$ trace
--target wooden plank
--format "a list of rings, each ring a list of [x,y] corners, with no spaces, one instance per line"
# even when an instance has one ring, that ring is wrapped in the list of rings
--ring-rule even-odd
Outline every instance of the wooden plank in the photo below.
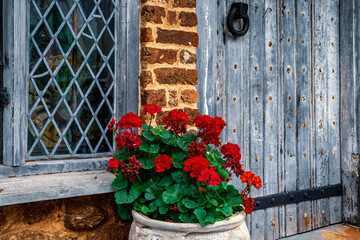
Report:
[[[264,2],[260,2],[253,0],[255,1],[249,1],[249,17],[251,20],[251,26],[248,33],[251,38],[249,46],[249,79],[251,80],[249,83],[249,105],[250,112],[249,133],[250,137],[249,158],[249,166],[251,171],[263,179],[264,171],[264,104],[265,101],[263,76],[264,70],[263,62],[264,52],[264,32],[263,17],[265,13],[265,7]],[[256,211],[251,214],[251,224],[250,228],[253,239],[265,239],[265,234],[264,219],[264,209],[259,211]],[[262,188],[258,191],[252,191],[252,197],[260,196],[264,196],[264,188]],[[262,226],[257,227],[258,223]]]
[[[24,203],[39,201],[58,199],[80,196],[98,194],[111,192],[115,191],[111,188],[111,184],[114,178],[114,175],[108,172],[102,171],[79,172],[55,174],[22,177],[3,179],[0,183],[0,206],[10,205]]]
[[[311,67],[311,51],[312,47],[311,34],[312,30],[311,17],[313,14],[311,10],[311,2],[304,0],[298,0],[297,3],[296,25],[297,37],[295,45],[296,47],[296,115],[296,129],[297,135],[296,144],[297,148],[296,152],[297,170],[297,190],[302,189],[310,188],[312,183],[311,176],[311,171],[313,167],[311,163],[312,152],[311,143],[312,108],[311,103],[311,80],[312,76]],[[298,203],[297,210],[298,208],[297,221],[298,226],[297,228],[298,232],[310,231],[312,227],[311,215],[312,216],[311,202]],[[285,9],[286,14],[292,9]]]
[[[341,183],[341,175],[340,144],[340,63],[340,59],[339,52],[340,54],[339,33],[339,2],[334,0],[328,2],[325,24],[328,31],[326,39],[327,53],[327,58],[326,58],[328,67],[327,71],[328,91],[327,98],[328,120],[328,152],[329,170],[328,174],[329,178],[328,184],[331,185]],[[333,224],[341,222],[341,198],[339,197],[329,199],[329,223]]]
[[[298,13],[293,10],[295,10],[295,1],[288,1],[285,8],[285,2],[281,1],[282,4],[279,7],[281,22],[281,54],[282,62],[280,73],[283,79],[283,97],[282,99],[284,107],[284,164],[283,177],[284,185],[283,190],[288,191],[296,191],[296,181],[297,169],[296,134],[296,73],[295,69],[296,64],[295,60],[296,52],[296,17]],[[292,235],[297,233],[297,229],[296,204],[285,205],[282,215],[284,215],[282,225],[285,229],[280,231],[284,233],[281,237]],[[291,11],[287,12],[286,8],[294,11]],[[297,8],[301,10],[301,5]]]
[[[110,158],[91,158],[89,159],[69,159],[65,160],[45,161],[35,161],[29,162],[24,165],[18,167],[14,167],[0,166],[0,181],[5,178],[14,177],[29,176],[33,175],[48,174],[61,173],[77,171],[87,171],[102,170],[107,168],[107,163]]]
[[[216,2],[211,0],[207,0],[197,4],[196,10],[198,18],[198,29],[199,40],[202,44],[197,47],[196,52],[198,59],[197,68],[199,72],[199,78],[197,88],[199,95],[198,107],[201,114],[213,116],[215,115],[216,91],[216,77],[217,73],[216,66],[216,50],[217,42],[216,44],[217,36],[217,9]]]
[[[359,32],[358,21],[360,9],[358,1],[354,0],[345,0],[340,2],[340,50],[341,94],[340,121],[341,151],[341,157],[342,161],[341,166],[342,170],[343,196],[343,221],[349,223],[355,224],[360,224],[360,213],[357,177],[356,173],[358,166],[358,159],[351,154],[359,150],[359,146],[357,138],[359,134],[357,127],[360,118],[356,116],[355,111],[359,102],[359,83],[357,79],[359,71],[357,63],[359,62],[359,54],[355,51],[359,51]]]
[[[279,89],[280,83],[279,78],[279,74],[278,35],[279,28],[278,30],[277,8],[278,10],[277,0],[265,0],[263,19],[264,23],[264,42],[262,43],[264,50],[263,70],[264,90],[263,94],[264,96],[264,153],[263,159],[264,163],[264,173],[263,177],[264,195],[274,194],[279,192],[280,186],[279,169],[279,165],[281,165],[279,153],[279,123],[280,121],[278,111],[281,100]],[[265,226],[265,233],[266,239],[279,239],[279,208],[277,207],[266,209]]]
[[[328,129],[330,126],[328,120],[328,87],[329,67],[326,59],[329,57],[327,39],[331,33],[327,30],[330,23],[329,11],[328,6],[329,1],[325,2],[318,2],[314,1],[314,8],[313,22],[314,30],[314,38],[313,42],[314,46],[313,51],[313,90],[314,118],[313,122],[314,140],[314,147],[313,152],[315,169],[314,170],[314,177],[315,181],[313,185],[315,187],[325,186],[328,185],[329,159],[328,139],[331,137],[328,134]],[[312,218],[314,229],[329,225],[329,199],[315,200]]]

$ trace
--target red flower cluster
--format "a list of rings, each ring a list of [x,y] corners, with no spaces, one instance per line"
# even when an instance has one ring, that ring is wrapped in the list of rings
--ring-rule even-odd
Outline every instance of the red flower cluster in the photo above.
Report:
[[[255,200],[247,195],[243,194],[241,194],[242,196],[243,203],[245,207],[244,211],[248,214],[250,214],[255,208],[254,206]]]
[[[191,155],[188,157],[192,158],[198,156],[204,156],[207,152],[207,147],[203,144],[205,143],[199,143],[195,141],[192,141],[188,146],[188,153]]]
[[[122,174],[130,180],[134,180],[136,176],[137,175],[139,174],[139,170],[143,167],[141,163],[137,160],[135,155],[133,156],[128,158],[129,160],[128,164],[126,164],[122,161],[120,161],[120,165],[122,168]]]
[[[165,222],[168,222],[173,223],[174,221],[170,219],[165,219]]]
[[[142,114],[145,115],[148,113],[152,115],[154,115],[156,113],[160,113],[161,111],[161,107],[155,104],[151,105],[150,104],[146,104],[143,109],[143,110]]]
[[[220,148],[221,152],[227,160],[226,163],[226,167],[231,169],[236,175],[238,177],[244,173],[244,171],[242,168],[242,164],[240,164],[241,155],[240,153],[240,149],[237,144],[227,143]]]
[[[221,181],[221,179],[219,175],[216,171],[216,167],[211,167],[207,169],[203,169],[200,174],[198,178],[196,179],[200,182],[207,182],[212,186],[218,186]]]
[[[156,169],[157,172],[163,172],[168,169],[170,169],[172,164],[173,164],[173,159],[170,157],[164,154],[163,155],[156,157],[154,161],[154,165]]]
[[[181,110],[177,110],[175,109],[170,112],[169,112],[168,116],[163,117],[163,121],[165,125],[165,128],[169,129],[171,133],[185,133],[186,131],[186,124],[188,124],[188,120],[187,116],[185,112]]]
[[[109,130],[114,130],[115,128],[116,120],[114,119],[112,119],[110,123],[108,125]]]
[[[262,186],[262,182],[260,177],[259,176],[255,176],[255,174],[249,171],[247,171],[243,173],[240,178],[243,183],[247,183],[252,185],[257,189],[259,190]]]
[[[172,204],[174,205],[170,205],[169,208],[170,210],[175,211],[179,211],[179,206],[178,208],[177,204]]]
[[[127,128],[125,129],[140,128],[142,125],[142,121],[140,117],[138,115],[131,112],[129,112],[120,119],[120,121],[116,125],[122,129]]]
[[[185,172],[189,172],[191,177],[194,178],[200,177],[199,176],[200,174],[203,169],[208,169],[210,164],[209,165],[209,161],[201,156],[198,156],[193,158],[187,159],[184,163],[184,170]]]
[[[126,147],[129,149],[136,149],[136,147],[141,145],[142,143],[141,139],[139,135],[135,133],[131,133],[131,132],[127,130],[122,133],[123,134],[118,134],[115,139],[117,146],[117,147],[120,151],[121,149]]]
[[[225,123],[221,117],[218,117],[212,118],[207,115],[202,115],[204,116],[199,116],[195,117],[194,122],[196,126],[199,130],[198,135],[198,137],[202,138],[202,142],[209,144],[214,144],[218,147],[220,139],[219,137],[222,131],[227,124]]]
[[[113,158],[108,161],[108,166],[110,169],[111,170],[117,169],[119,167],[120,163],[118,159]]]

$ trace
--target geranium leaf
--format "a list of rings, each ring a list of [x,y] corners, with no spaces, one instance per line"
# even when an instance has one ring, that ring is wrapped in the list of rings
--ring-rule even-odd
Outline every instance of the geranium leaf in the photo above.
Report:
[[[175,184],[170,187],[169,190],[165,191],[162,195],[162,197],[163,201],[167,204],[172,204],[176,203],[181,200],[182,196],[181,191],[181,185],[179,184]]]
[[[139,149],[140,150],[145,152],[149,152],[149,145],[148,144],[143,142],[140,146]]]
[[[116,190],[120,190],[124,189],[127,185],[128,184],[128,180],[121,174],[118,174],[112,183],[112,187]]]
[[[157,210],[158,206],[157,208],[156,202],[151,202],[149,205],[149,212],[153,212]]]
[[[224,215],[227,217],[231,216],[233,214],[233,210],[231,206],[229,204],[225,203],[222,208]]]
[[[145,192],[145,199],[148,200],[152,200],[156,198],[151,187],[148,187]]]
[[[151,144],[148,151],[151,153],[158,153],[160,149],[160,147],[159,146],[155,144]]]
[[[149,158],[141,159],[139,159],[139,162],[143,165],[141,166],[145,169],[150,169],[154,167],[154,158],[150,157]]]
[[[135,201],[136,199],[140,197],[145,186],[137,183],[133,183],[129,192],[128,193],[127,189],[124,189],[115,193],[115,199],[117,204],[131,203]]]
[[[195,215],[186,213],[187,214],[181,213],[179,216],[179,218],[182,222],[187,223],[196,223],[197,221],[197,217]]]
[[[160,206],[159,209],[159,213],[163,215],[167,213],[169,209],[169,207],[167,206]]]
[[[164,187],[169,188],[169,187],[173,182],[172,178],[169,176],[164,176],[158,183],[159,186],[163,186]]]
[[[182,201],[182,202],[184,205],[186,207],[190,209],[196,209],[194,208],[198,207],[198,204],[194,201],[187,198],[184,198]]]
[[[198,208],[193,211],[193,212],[197,218],[199,222],[202,226],[206,225],[205,221],[204,221],[206,217],[207,211],[202,208]]]
[[[179,211],[182,213],[186,213],[190,210],[184,206],[185,205],[181,203],[183,202],[178,202],[177,205],[178,208],[179,206]]]
[[[156,140],[155,139],[155,136],[152,134],[146,131],[145,133],[145,130],[142,134],[142,136],[144,136],[147,140],[152,141]]]
[[[118,213],[120,217],[124,220],[126,220],[131,219],[132,215],[131,212],[133,208],[133,204],[119,204],[117,210]]]
[[[229,173],[224,169],[219,167],[217,168],[216,169],[217,173],[222,177],[228,179],[230,178]]]
[[[183,174],[184,173],[177,171],[179,172],[171,172],[171,174],[172,178],[175,182],[180,183],[182,182]]]

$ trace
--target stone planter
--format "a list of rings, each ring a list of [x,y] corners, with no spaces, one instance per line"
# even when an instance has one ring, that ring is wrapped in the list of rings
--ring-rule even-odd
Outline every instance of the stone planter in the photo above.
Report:
[[[250,235],[245,222],[245,212],[238,213],[228,219],[203,227],[199,224],[187,223],[172,223],[155,220],[153,220],[135,211],[132,212],[133,219],[128,240],[201,240],[250,240]]]

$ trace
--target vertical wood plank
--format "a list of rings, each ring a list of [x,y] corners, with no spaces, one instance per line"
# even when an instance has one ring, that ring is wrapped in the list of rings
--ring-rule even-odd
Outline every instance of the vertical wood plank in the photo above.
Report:
[[[257,175],[259,175],[263,180],[264,166],[264,104],[265,100],[264,93],[264,85],[263,78],[264,68],[263,64],[264,50],[264,26],[263,17],[265,13],[265,6],[263,1],[252,0],[254,1],[249,1],[249,17],[252,19],[251,26],[248,33],[252,39],[250,40],[249,53],[249,67],[250,65],[249,73],[250,85],[249,91],[250,121],[249,125],[250,141],[250,156],[249,160],[250,170]],[[251,233],[253,239],[265,239],[265,229],[263,225],[268,223],[264,223],[264,217],[265,211],[261,209],[260,211],[256,211],[251,214]],[[264,195],[264,188],[262,188],[258,191],[253,191],[252,194],[253,197]]]
[[[360,9],[359,2],[355,0],[344,0],[340,2],[340,50],[341,92],[341,104],[340,111],[341,133],[341,157],[342,161],[341,165],[342,171],[343,197],[343,221],[356,225],[360,225],[360,212],[358,186],[356,171],[358,170],[358,159],[351,154],[360,151],[359,135],[359,122],[360,116],[355,114],[359,114],[359,88],[360,83],[357,79],[359,72],[359,31]]]
[[[280,165],[279,158],[279,125],[280,119],[278,119],[279,93],[278,51],[278,42],[277,5],[277,0],[265,0],[265,9],[263,17],[264,19],[264,41],[262,44],[264,48],[263,72],[264,90],[263,94],[264,100],[264,159],[264,174],[263,178],[264,190],[264,195],[274,194],[279,192],[279,177],[278,166]],[[265,226],[265,232],[266,239],[279,239],[279,216],[278,207],[266,209]]]
[[[216,107],[216,77],[217,73],[216,66],[217,55],[216,57],[217,22],[218,20],[216,16],[217,10],[216,1],[208,0],[197,3],[196,11],[199,21],[197,29],[200,43],[196,51],[198,59],[197,68],[199,72],[199,82],[202,83],[197,85],[197,88],[199,95],[198,107],[201,114],[213,116],[215,115]]]
[[[327,39],[329,36],[328,25],[331,21],[327,21],[329,12],[328,5],[329,1],[325,2],[320,2],[314,1],[314,13],[313,18],[314,22],[313,61],[313,85],[314,123],[313,127],[314,135],[314,147],[313,152],[315,168],[314,171],[315,178],[314,187],[319,187],[328,185],[329,158],[328,139],[328,110],[327,106],[328,96],[328,87],[329,67],[327,63],[327,58],[329,57],[328,50]],[[315,228],[317,228],[328,225],[330,208],[329,210],[329,199],[321,199],[314,202],[313,217],[313,224]]]
[[[312,116],[311,93],[312,76],[311,67],[311,57],[312,41],[311,37],[312,27],[312,20],[311,1],[303,0],[298,0],[297,3],[296,25],[297,33],[297,38],[295,43],[296,49],[296,129],[297,136],[296,143],[297,148],[296,152],[297,168],[297,190],[309,188],[312,186],[311,173],[313,167],[311,163],[312,152],[311,145]],[[298,232],[310,231],[312,227],[311,215],[312,216],[311,202],[304,202],[297,205],[298,212],[297,216]],[[286,9],[286,14],[292,9]]]
[[[25,163],[27,129],[26,118],[26,97],[27,55],[27,2],[17,1],[12,1],[5,5],[4,14],[5,23],[4,26],[4,32],[7,32],[4,42],[5,65],[4,70],[4,85],[8,90],[11,96],[10,104],[4,107],[4,118],[3,133],[10,141],[4,141],[4,146],[3,153],[5,165],[14,166],[19,166]]]
[[[295,1],[286,1],[286,3],[282,0],[279,8],[281,16],[281,50],[282,66],[280,70],[281,74],[283,77],[283,98],[282,98],[284,106],[284,172],[282,173],[284,176],[284,191],[292,191],[296,190],[296,185],[297,179],[293,176],[297,176],[296,128],[296,82],[295,78],[296,74],[296,64],[295,59],[296,53],[296,49],[295,45],[296,41],[296,23],[295,25],[297,11],[295,13]],[[289,236],[297,233],[297,229],[296,204],[290,204],[285,206],[284,213],[285,217],[282,225],[285,229],[285,236]],[[294,10],[288,12],[287,9]]]
[[[328,98],[327,96],[328,122],[328,152],[329,170],[328,174],[329,180],[329,185],[341,183],[341,175],[340,142],[340,62],[339,33],[340,29],[339,20],[339,2],[334,0],[329,1],[326,13],[325,25],[328,30],[326,41],[327,51],[327,58],[326,58],[328,67],[327,71],[328,75],[327,79],[328,83]],[[341,197],[329,198],[329,224],[333,224],[341,222]]]

